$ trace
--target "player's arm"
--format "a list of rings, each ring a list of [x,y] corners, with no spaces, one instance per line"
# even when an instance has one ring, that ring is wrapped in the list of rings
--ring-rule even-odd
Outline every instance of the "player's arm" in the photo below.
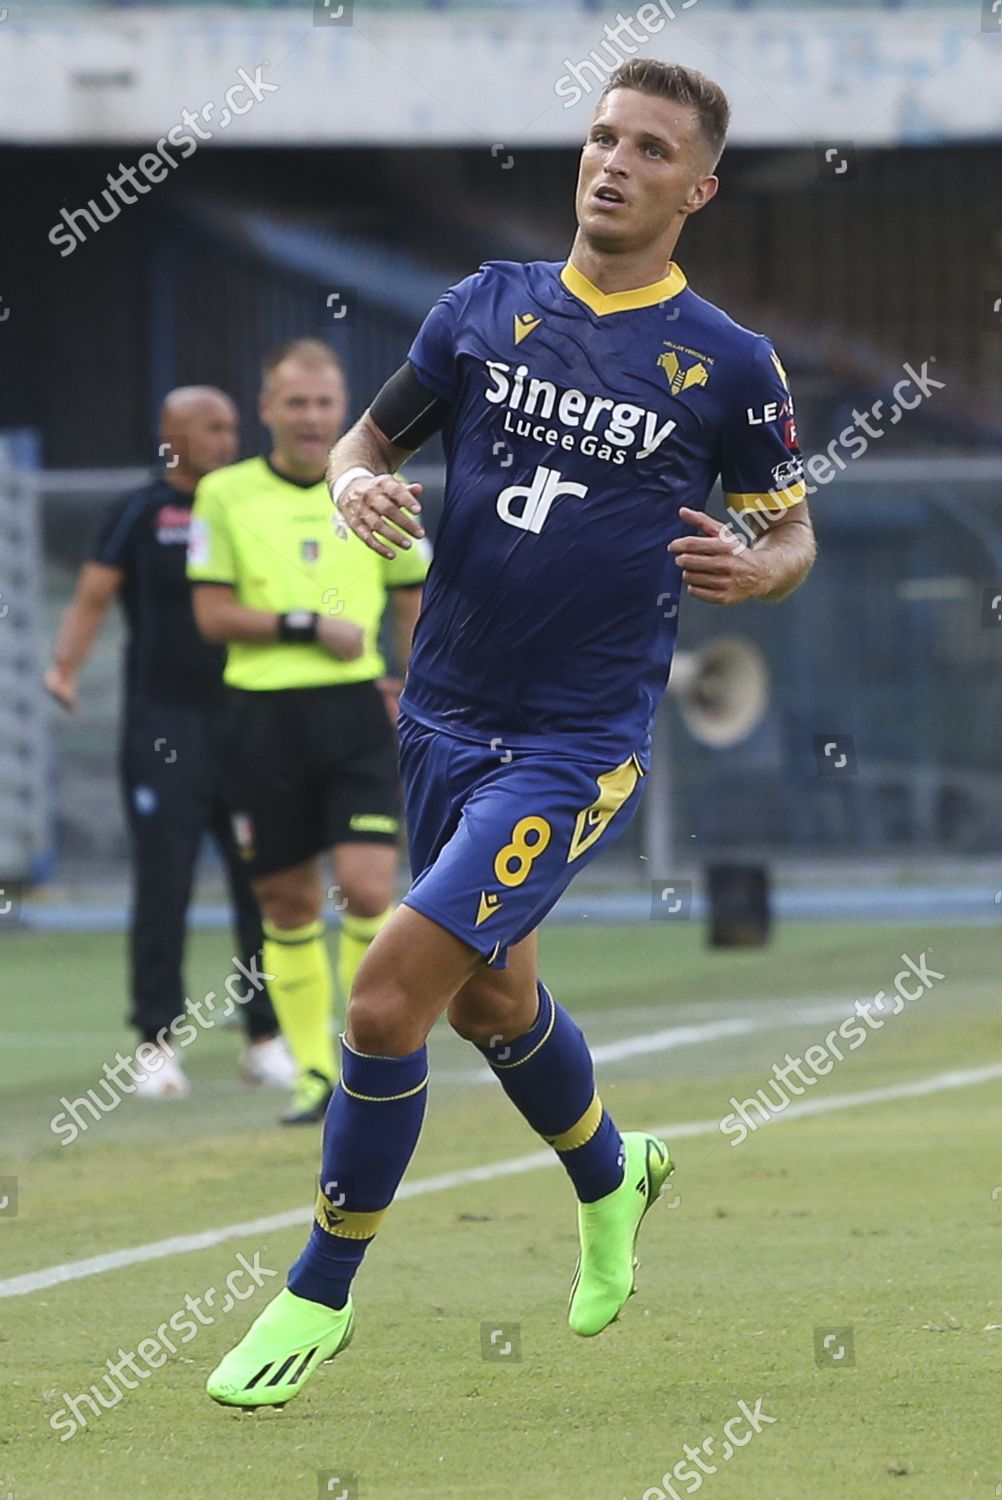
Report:
[[[201,635],[212,644],[227,644],[234,642],[271,643],[282,641],[293,643],[317,642],[331,655],[343,660],[352,660],[361,655],[365,643],[362,628],[352,622],[305,610],[297,610],[282,614],[255,609],[239,601],[234,585],[219,582],[192,582],[192,603],[195,620]]]
[[[91,561],[84,564],[79,574],[73,597],[63,614],[53,652],[53,659],[44,676],[45,687],[61,706],[72,712],[77,708],[77,673],[89,656],[98,630],[111,603],[118,593],[125,576],[124,569]]]
[[[406,363],[388,380],[357,424],[331,451],[327,479],[335,507],[347,525],[374,551],[387,560],[409,549],[426,535],[419,519],[421,485],[404,483],[394,473],[445,421],[458,398],[460,386],[457,353],[457,333],[460,311],[481,279],[480,273],[446,292],[428,313],[409,351]]]
[[[235,642],[271,643],[279,639],[280,617],[277,613],[267,612],[249,607],[239,602],[234,585],[221,582],[192,583],[192,600],[195,619],[200,632],[207,641],[216,644]]]
[[[226,506],[221,503],[209,474],[196,489],[187,564],[194,619],[203,638],[216,645],[237,642],[264,644],[277,642],[300,643],[316,642],[334,656],[350,661],[361,654],[365,637],[358,624],[305,610],[295,610],[285,614],[256,609],[243,603],[238,597],[239,565],[230,535],[230,523]]]
[[[679,517],[699,534],[674,540],[669,546],[680,567],[689,596],[726,606],[754,599],[773,603],[785,598],[803,582],[812,567],[816,553],[816,543],[806,500],[793,507],[761,518],[757,527],[762,533],[750,544],[737,530],[703,512],[681,507]]]
[[[767,339],[757,339],[739,385],[733,390],[721,432],[721,479],[730,520],[725,524],[698,510],[682,507],[679,518],[697,534],[672,541],[669,545],[681,569],[683,582],[692,597],[724,606],[752,599],[773,603],[785,598],[804,581],[814,561],[817,548],[808,509],[791,392],[785,370]]]
[[[421,484],[408,484],[394,474],[441,425],[449,405],[422,384],[414,367],[408,362],[387,383],[359,421],[332,450],[326,476],[334,505],[347,524],[372,550],[389,559],[395,556],[394,548],[409,549],[413,539],[423,538],[425,534],[419,520]]]

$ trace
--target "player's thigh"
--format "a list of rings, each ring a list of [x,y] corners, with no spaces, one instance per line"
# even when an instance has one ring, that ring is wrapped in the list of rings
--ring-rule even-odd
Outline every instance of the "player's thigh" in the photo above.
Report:
[[[485,775],[463,804],[459,825],[431,866],[416,879],[404,900],[476,948],[492,968],[505,969],[508,952],[535,930],[577,873],[629,825],[638,802],[642,768],[632,755],[617,767],[532,753],[522,755]]]
[[[336,844],[330,852],[335,882],[335,904],[337,908],[362,917],[375,917],[384,912],[393,898],[398,861],[396,843],[368,841],[354,841]]]
[[[468,745],[453,736],[430,728],[413,719],[401,709],[397,725],[399,766],[404,802],[406,831],[411,879],[415,880],[432,865],[459,825],[463,802],[472,790],[482,769],[480,761]]]
[[[364,1053],[396,1057],[418,1049],[457,992],[481,961],[477,951],[440,925],[407,906],[400,905],[369,946],[355,977],[348,1009],[347,1038],[350,1046]]]
[[[507,968],[499,969],[482,964],[457,992],[448,1008],[448,1020],[455,1031],[466,1039],[482,1045],[523,1035],[533,1025],[538,1009],[538,935],[535,931],[508,949]]]

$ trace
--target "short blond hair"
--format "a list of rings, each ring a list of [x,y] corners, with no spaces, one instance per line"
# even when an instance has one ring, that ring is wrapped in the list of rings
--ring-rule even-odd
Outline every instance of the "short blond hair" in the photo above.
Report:
[[[269,377],[279,365],[288,360],[294,360],[308,368],[315,369],[327,365],[334,367],[343,375],[344,371],[342,362],[334,350],[321,340],[308,337],[301,337],[285,341],[270,351],[263,362],[262,371],[263,380],[266,384]]]

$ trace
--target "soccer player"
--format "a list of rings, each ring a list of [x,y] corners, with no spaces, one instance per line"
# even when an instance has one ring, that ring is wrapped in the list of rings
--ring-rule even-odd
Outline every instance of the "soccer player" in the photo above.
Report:
[[[600,101],[581,157],[576,204],[578,228],[566,265],[491,263],[446,293],[426,319],[404,365],[333,452],[329,470],[335,504],[358,537],[386,558],[420,539],[418,488],[391,476],[436,426],[442,427],[448,472],[443,514],[401,706],[399,743],[414,884],[360,966],[351,995],[340,1083],[328,1110],[314,1228],[287,1284],[207,1381],[217,1402],[246,1407],[287,1402],[353,1335],[352,1278],[387,1212],[420,1135],[428,1078],[426,1035],[441,1013],[480,1049],[512,1103],[557,1153],[579,1200],[580,1257],[568,1304],[571,1330],[594,1337],[618,1316],[634,1285],[634,1248],[641,1221],[672,1168],[666,1145],[644,1132],[621,1133],[599,1099],[585,1037],[537,975],[537,927],[574,875],[628,826],[649,764],[652,715],[668,680],[680,591],[720,606],[783,598],[806,577],[815,550],[796,463],[788,384],[770,344],[697,296],[670,257],[687,218],[711,202],[729,114],[721,88],[682,66],[635,60],[615,72]],[[762,535],[749,547],[702,509],[719,472],[729,508],[762,510]]]
[[[365,949],[390,916],[396,876],[400,794],[393,718],[393,690],[377,640],[388,597],[393,600],[398,652],[405,663],[427,568],[427,546],[381,558],[350,533],[335,535],[323,471],[330,446],[343,430],[348,398],[342,369],[333,351],[319,340],[295,339],[266,359],[259,411],[272,436],[270,454],[216,471],[197,490],[188,569],[198,624],[209,640],[228,644],[225,680],[231,689],[228,761],[233,822],[264,916],[263,963],[275,1007],[299,1072],[285,1124],[322,1121],[337,1073],[333,1024],[333,983],[324,936],[324,888],[318,855],[330,851],[340,898],[338,977],[346,1000]]]
[[[116,595],[122,603],[127,629],[120,769],[130,832],[134,887],[130,924],[132,1021],[141,1035],[140,1061],[151,1065],[135,1091],[142,1097],[168,1098],[186,1095],[190,1087],[175,1050],[162,1036],[184,1008],[183,961],[186,919],[199,847],[206,831],[212,834],[224,864],[232,900],[239,954],[248,965],[262,944],[260,914],[232,837],[223,792],[221,741],[225,698],[222,677],[224,652],[206,643],[195,626],[185,568],[192,495],[199,478],[236,457],[238,413],[228,395],[214,387],[178,387],[165,398],[159,421],[166,466],[149,484],[111,506],[63,619],[45,682],[48,692],[69,712],[78,707],[77,675],[90,653],[97,630]],[[247,1081],[287,1087],[293,1065],[281,1038],[267,991],[262,985],[243,1005],[241,1014],[248,1042],[241,1066]]]

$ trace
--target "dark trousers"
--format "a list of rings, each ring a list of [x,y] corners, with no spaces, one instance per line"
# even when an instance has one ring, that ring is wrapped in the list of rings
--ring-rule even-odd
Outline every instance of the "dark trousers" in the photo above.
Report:
[[[133,870],[133,899],[130,929],[131,1021],[148,1041],[183,1012],[185,995],[183,971],[187,916],[199,847],[206,832],[212,836],[225,867],[234,919],[235,954],[249,966],[262,945],[261,919],[245,866],[238,854],[223,793],[226,773],[223,757],[225,704],[203,707],[132,698],[126,704],[121,751],[121,774],[131,839]],[[279,1030],[265,986],[239,1007],[246,1034],[253,1039]],[[239,977],[234,988],[239,995],[253,987]],[[225,1003],[222,982],[217,991],[217,1005]]]

